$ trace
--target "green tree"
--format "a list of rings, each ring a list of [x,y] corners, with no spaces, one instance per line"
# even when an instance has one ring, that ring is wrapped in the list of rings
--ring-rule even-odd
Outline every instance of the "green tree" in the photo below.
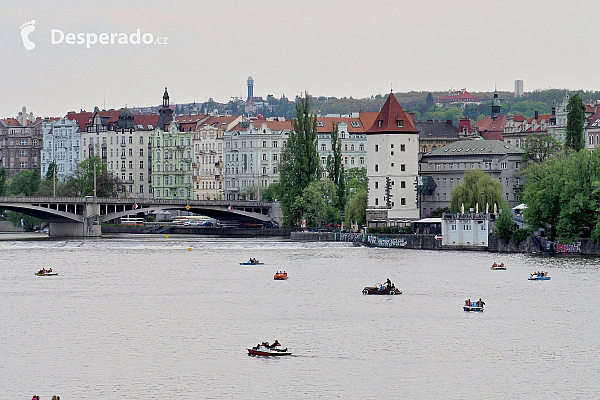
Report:
[[[501,238],[508,242],[512,237],[516,229],[511,210],[504,209],[501,213],[493,229],[492,234],[496,237]]]
[[[262,201],[275,201],[280,198],[280,183],[278,182],[274,182],[269,185],[262,193]]]
[[[36,193],[40,185],[41,180],[39,168],[34,170],[22,170],[16,174],[10,182],[9,191],[11,195],[16,196],[31,196]]]
[[[40,220],[34,217],[19,213],[11,211],[7,212],[7,220],[11,222],[14,227],[23,227],[26,231],[30,232],[35,230],[40,226],[41,222]]]
[[[552,157],[556,156],[561,151],[562,147],[561,143],[555,139],[552,135],[545,133],[535,133],[528,136],[525,144],[524,153],[522,157],[522,161],[524,164],[535,163],[541,163]]]
[[[293,203],[291,204],[290,211],[292,215],[297,216],[299,222],[301,218],[305,218],[307,222],[307,226],[317,226],[318,219],[325,214],[327,205],[324,198],[315,182],[312,183],[302,191],[301,195],[295,197]]]
[[[297,197],[313,182],[317,181],[322,174],[317,149],[317,141],[318,137],[316,116],[311,114],[309,96],[306,92],[304,97],[300,97],[296,103],[296,117],[292,121],[293,130],[288,137],[287,144],[281,154],[280,167],[281,201],[285,224],[292,226],[298,225],[302,216],[297,211],[300,207],[293,207]]]
[[[89,196],[94,194],[94,170],[96,174],[96,195],[99,197],[117,197],[124,194],[124,186],[118,177],[107,170],[107,163],[102,163],[100,159],[96,157],[92,157],[79,163],[75,172],[74,177],[67,181],[61,190],[61,194],[70,197],[80,197]]]
[[[503,209],[508,205],[502,197],[502,191],[503,187],[501,183],[493,179],[487,174],[480,169],[473,169],[465,172],[463,182],[455,187],[452,192],[450,208],[452,212],[458,212],[464,204],[465,211],[471,208],[476,208],[477,203],[479,206],[479,212],[484,212],[487,203],[491,210],[494,204]]]
[[[344,167],[342,163],[342,153],[341,140],[339,137],[338,125],[333,121],[333,127],[331,137],[332,154],[328,155],[327,160],[327,170],[329,178],[337,188],[337,203],[332,205],[339,210],[344,210],[346,199],[346,189],[344,171]]]
[[[583,128],[585,116],[585,106],[580,98],[579,94],[574,94],[569,100],[567,106],[567,122],[565,136],[565,148],[579,151],[585,147],[585,140],[583,132]]]
[[[351,197],[345,210],[345,222],[346,226],[350,227],[352,223],[357,223],[359,227],[366,224],[367,193],[366,188],[359,191]]]
[[[346,171],[346,183],[348,195],[351,197],[355,194],[361,191],[366,191],[367,187],[366,168],[362,168],[354,167],[356,168],[351,168]]]
[[[0,196],[6,196],[8,191],[7,190],[7,173],[5,168],[4,167],[0,169]]]

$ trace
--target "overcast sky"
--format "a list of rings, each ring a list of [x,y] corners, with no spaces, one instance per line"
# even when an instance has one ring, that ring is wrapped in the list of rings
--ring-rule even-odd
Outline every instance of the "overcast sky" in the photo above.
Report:
[[[260,96],[284,94],[290,98],[306,90],[313,95],[362,97],[388,92],[391,84],[395,92],[441,90],[466,87],[470,91],[514,90],[514,79],[523,79],[525,91],[555,88],[600,90],[599,57],[595,45],[599,28],[600,2],[577,0],[566,1],[550,0],[491,1],[483,0],[360,0],[273,0],[93,1],[3,1],[0,16],[2,95],[0,99],[0,117],[15,116],[24,105],[37,116],[61,116],[70,110],[157,105],[167,85],[172,103],[205,101],[210,97],[224,103],[234,96],[247,96],[246,79],[250,75],[255,79],[254,94]],[[168,44],[81,44],[66,44],[67,34],[95,35],[116,33],[133,34],[138,30]],[[36,46],[26,51],[23,36]],[[62,43],[51,44],[53,29],[55,42],[64,34]],[[21,29],[23,25],[33,20],[34,24]]]

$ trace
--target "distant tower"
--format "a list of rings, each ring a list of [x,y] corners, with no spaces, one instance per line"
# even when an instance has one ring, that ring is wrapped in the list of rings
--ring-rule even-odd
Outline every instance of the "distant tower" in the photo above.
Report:
[[[523,86],[523,80],[515,80],[514,85],[515,83],[514,96],[515,98],[522,97],[524,93]]]
[[[169,96],[167,91],[167,87],[165,87],[165,91],[163,97],[163,102],[161,107],[159,110],[159,119],[157,125],[158,128],[165,130],[173,119],[173,111],[170,107],[169,102]]]
[[[253,90],[254,80],[250,75],[247,80],[248,92],[248,100],[250,100],[253,96]]]
[[[491,107],[491,115],[493,120],[497,120],[499,115],[500,115],[500,110],[501,108],[497,90],[494,91],[494,96]]]

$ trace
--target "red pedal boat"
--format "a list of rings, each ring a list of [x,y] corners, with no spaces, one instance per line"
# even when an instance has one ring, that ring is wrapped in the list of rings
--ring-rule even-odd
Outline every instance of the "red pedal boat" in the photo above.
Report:
[[[279,271],[275,274],[274,275],[274,280],[286,280],[288,279],[288,275],[287,272],[283,271],[284,272]]]

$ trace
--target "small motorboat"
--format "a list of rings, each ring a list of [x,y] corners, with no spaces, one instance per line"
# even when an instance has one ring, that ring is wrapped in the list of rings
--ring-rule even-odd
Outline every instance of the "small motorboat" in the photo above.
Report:
[[[494,263],[490,268],[493,270],[506,270],[506,266],[502,263],[500,264]]]
[[[542,271],[538,272],[532,273],[528,279],[529,280],[550,280],[551,278],[552,277],[548,276],[548,272],[545,272]]]
[[[274,280],[287,280],[288,278],[288,276],[287,272],[283,271],[279,271],[275,274],[274,275]]]
[[[56,272],[49,272],[41,273],[43,272],[38,272],[34,274],[37,276],[56,276],[59,274]]]
[[[286,348],[282,348],[280,344],[276,341],[274,345],[268,345],[268,343],[263,343],[251,348],[247,348],[248,355],[267,356],[276,356],[274,357],[283,356],[287,356],[293,353]]]
[[[466,300],[464,305],[463,308],[464,311],[483,312],[485,303],[482,300],[471,302],[470,299]]]
[[[256,261],[249,260],[245,262],[240,262],[239,265],[264,265],[264,263]]]
[[[361,291],[365,295],[393,295],[402,294],[402,292],[392,284],[393,285],[382,285],[381,283],[377,283],[374,287],[366,287]]]

